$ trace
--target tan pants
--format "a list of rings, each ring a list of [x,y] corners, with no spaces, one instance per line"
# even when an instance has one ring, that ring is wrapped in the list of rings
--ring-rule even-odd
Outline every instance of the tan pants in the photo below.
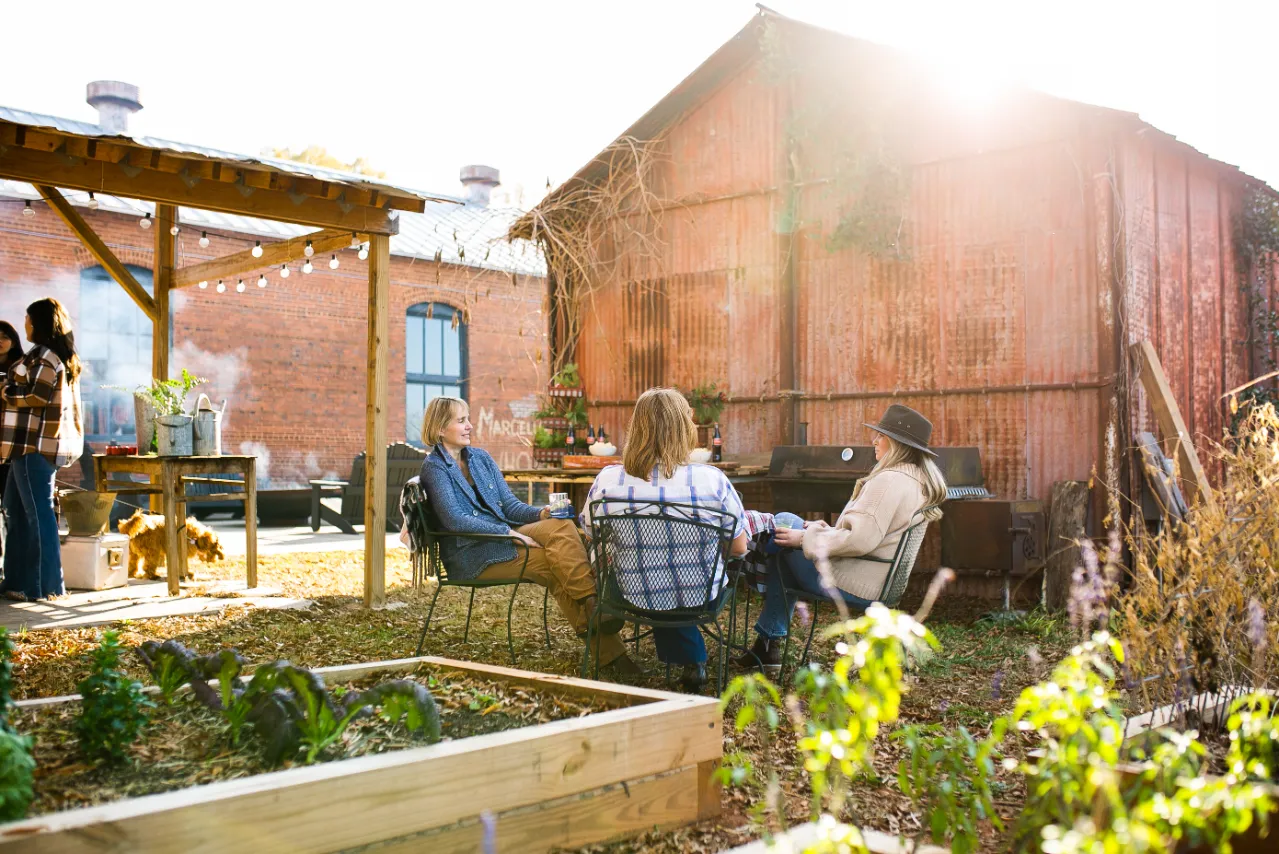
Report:
[[[556,601],[560,611],[579,635],[585,635],[589,615],[583,606],[583,601],[595,595],[595,578],[585,548],[573,520],[552,518],[522,526],[516,530],[541,544],[542,548],[530,549],[523,580],[545,587]],[[524,563],[523,547],[517,545],[518,555],[513,560],[488,566],[478,577],[487,580],[518,578]],[[625,653],[624,645],[615,632],[607,635],[595,635],[601,664],[607,664]]]

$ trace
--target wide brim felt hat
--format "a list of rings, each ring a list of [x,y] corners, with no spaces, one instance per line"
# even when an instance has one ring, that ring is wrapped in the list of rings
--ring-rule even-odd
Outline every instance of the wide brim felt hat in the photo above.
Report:
[[[938,456],[928,445],[932,430],[932,423],[920,413],[904,405],[891,404],[878,423],[865,423],[864,426],[883,434],[903,444],[921,451],[933,457]]]

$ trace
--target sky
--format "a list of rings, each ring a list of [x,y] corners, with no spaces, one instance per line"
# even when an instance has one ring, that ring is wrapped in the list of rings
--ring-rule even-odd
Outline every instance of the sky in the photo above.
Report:
[[[270,0],[179,3],[137,0],[122,8],[96,2],[11,0],[4,10],[8,46],[0,70],[0,105],[91,121],[97,113],[84,102],[85,84],[101,78],[138,84],[144,109],[132,119],[130,132],[254,154],[268,147],[322,146],[346,161],[362,155],[396,183],[442,193],[460,193],[459,168],[479,162],[502,170],[504,200],[532,203],[600,151],[745,24],[757,9],[746,0],[593,0],[489,0],[284,4]],[[1279,0],[1000,2],[993,0],[771,0],[770,7],[784,14],[914,53],[954,84],[955,98],[976,103],[1003,87],[1023,85],[1072,99],[1127,110],[1209,154],[1279,187],[1279,115],[1271,38],[1279,29]]]

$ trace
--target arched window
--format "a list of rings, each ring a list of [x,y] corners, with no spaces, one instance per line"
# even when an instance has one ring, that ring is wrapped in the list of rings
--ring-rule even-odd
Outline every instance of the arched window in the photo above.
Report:
[[[90,441],[131,440],[136,436],[132,388],[150,382],[151,374],[153,326],[150,320],[122,288],[101,266],[85,269],[81,274],[80,300],[75,332],[76,346],[85,368],[81,390],[85,412],[85,438]],[[152,293],[152,271],[145,268],[130,265],[126,268],[148,293]],[[102,389],[103,384],[122,386],[129,390]]]
[[[432,399],[442,396],[466,398],[466,327],[461,322],[460,312],[450,306],[434,303],[419,303],[408,308],[406,315],[406,440],[420,446],[422,421],[426,406]]]

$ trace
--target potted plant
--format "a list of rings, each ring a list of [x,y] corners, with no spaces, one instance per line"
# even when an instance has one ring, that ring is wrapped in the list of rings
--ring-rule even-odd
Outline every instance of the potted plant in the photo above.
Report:
[[[566,443],[566,432],[539,425],[535,429],[532,441],[534,462],[558,465],[567,451]]]
[[[552,376],[548,392],[551,397],[581,397],[584,393],[581,387],[581,379],[578,367],[575,363],[568,363]]]
[[[728,397],[724,391],[719,390],[715,382],[708,382],[696,386],[684,393],[693,410],[694,420],[698,428],[698,447],[710,448],[711,439],[711,426],[718,422],[723,410],[728,402]]]
[[[135,420],[137,431],[139,453],[148,453],[154,435],[157,452],[161,455],[190,455],[193,451],[193,416],[185,412],[185,401],[191,390],[207,381],[183,369],[181,379],[155,380],[149,385],[140,386],[133,390],[135,401]]]

